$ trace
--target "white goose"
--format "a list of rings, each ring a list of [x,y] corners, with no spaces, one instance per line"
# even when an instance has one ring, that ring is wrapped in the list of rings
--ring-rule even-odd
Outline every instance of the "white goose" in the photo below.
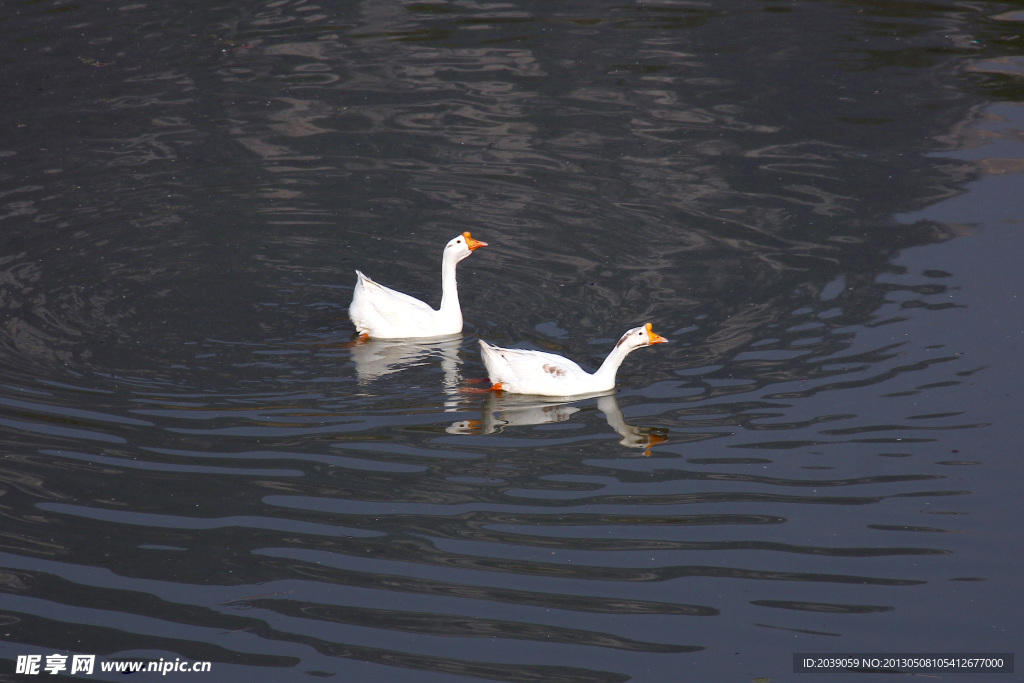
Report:
[[[456,334],[462,331],[463,321],[457,290],[456,264],[487,243],[472,238],[469,232],[465,232],[446,243],[442,259],[442,299],[438,310],[415,298],[379,284],[357,270],[358,279],[349,309],[349,315],[359,335],[364,338],[396,339],[434,337]]]
[[[555,354],[537,351],[501,348],[480,340],[482,358],[487,369],[489,378],[493,384],[492,389],[514,393],[564,397],[607,392],[614,389],[616,372],[627,355],[636,348],[667,342],[665,338],[653,332],[651,323],[629,330],[620,339],[597,371],[591,374],[572,361]]]

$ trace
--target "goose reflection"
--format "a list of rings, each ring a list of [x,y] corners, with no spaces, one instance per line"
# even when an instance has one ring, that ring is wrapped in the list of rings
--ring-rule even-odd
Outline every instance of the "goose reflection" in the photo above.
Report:
[[[350,348],[358,380],[363,385],[385,376],[408,368],[427,365],[439,361],[443,372],[443,389],[448,398],[445,403],[446,410],[456,410],[461,380],[460,370],[461,362],[458,354],[462,340],[461,334],[447,337],[427,339],[389,340],[370,339],[354,342]]]
[[[453,423],[446,431],[455,434],[485,434],[500,433],[507,426],[527,426],[568,421],[581,408],[566,402],[545,401],[537,397],[503,394],[499,392],[487,394],[482,407],[480,420],[464,420]],[[619,443],[630,448],[643,449],[645,456],[650,456],[652,447],[667,440],[664,431],[649,427],[632,425],[626,422],[614,394],[605,394],[596,397],[598,410],[604,414],[608,424],[620,437]]]

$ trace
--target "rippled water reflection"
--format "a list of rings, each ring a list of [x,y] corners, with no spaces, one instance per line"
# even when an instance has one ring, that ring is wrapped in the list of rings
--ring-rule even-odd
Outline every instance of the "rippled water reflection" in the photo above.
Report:
[[[327,3],[287,1],[245,6],[19,4],[6,11],[3,72],[9,102],[0,112],[0,367],[2,660],[13,671],[18,654],[93,653],[101,659],[208,659],[222,681],[334,675],[360,680],[646,681],[790,678],[793,652],[1007,652],[1016,644],[1018,544],[1005,521],[1021,514],[1013,492],[1020,309],[1010,280],[1019,254],[1015,205],[1021,149],[1019,14],[1000,4],[748,3],[547,4]],[[596,367],[624,328],[647,321],[673,342],[626,359],[616,394],[560,403],[482,393],[477,338],[555,351]],[[492,244],[459,267],[466,330],[452,339],[353,345],[346,311],[357,268],[436,305],[442,244],[464,228]]]

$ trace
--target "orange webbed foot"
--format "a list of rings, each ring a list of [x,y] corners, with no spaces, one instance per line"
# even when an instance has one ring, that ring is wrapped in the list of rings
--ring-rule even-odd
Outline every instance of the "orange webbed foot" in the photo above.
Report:
[[[459,392],[467,394],[486,394],[495,391],[501,391],[502,387],[501,383],[497,383],[488,388],[468,387],[461,387]],[[486,380],[467,380],[470,381],[476,381],[481,382]]]

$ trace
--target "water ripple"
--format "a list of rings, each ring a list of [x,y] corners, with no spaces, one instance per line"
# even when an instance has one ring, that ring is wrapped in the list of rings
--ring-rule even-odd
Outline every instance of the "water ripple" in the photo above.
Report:
[[[1014,625],[1000,492],[1016,472],[1005,456],[1012,388],[994,381],[1013,364],[990,349],[1020,330],[988,334],[984,324],[1013,319],[1002,279],[982,297],[976,284],[1005,263],[982,249],[994,228],[976,215],[1013,209],[1011,191],[949,218],[940,206],[969,199],[986,177],[1019,169],[1020,108],[1005,78],[1022,70],[1006,28],[1018,19],[949,5],[735,4],[710,9],[667,2],[599,7],[579,4],[313,3],[287,0],[250,7],[23,3],[6,20],[0,185],[0,587],[5,638],[19,653],[96,652],[100,657],[211,660],[224,681],[309,675],[361,680],[605,681],[787,677],[778,654],[796,636],[810,648],[875,648],[872,639],[915,644],[998,642]],[[626,359],[614,395],[541,402],[485,392],[477,339],[552,351],[597,367],[624,329],[649,321],[672,342]],[[353,344],[346,312],[358,268],[389,285],[437,305],[441,245],[463,229],[492,244],[458,266],[465,331],[440,341]]]

